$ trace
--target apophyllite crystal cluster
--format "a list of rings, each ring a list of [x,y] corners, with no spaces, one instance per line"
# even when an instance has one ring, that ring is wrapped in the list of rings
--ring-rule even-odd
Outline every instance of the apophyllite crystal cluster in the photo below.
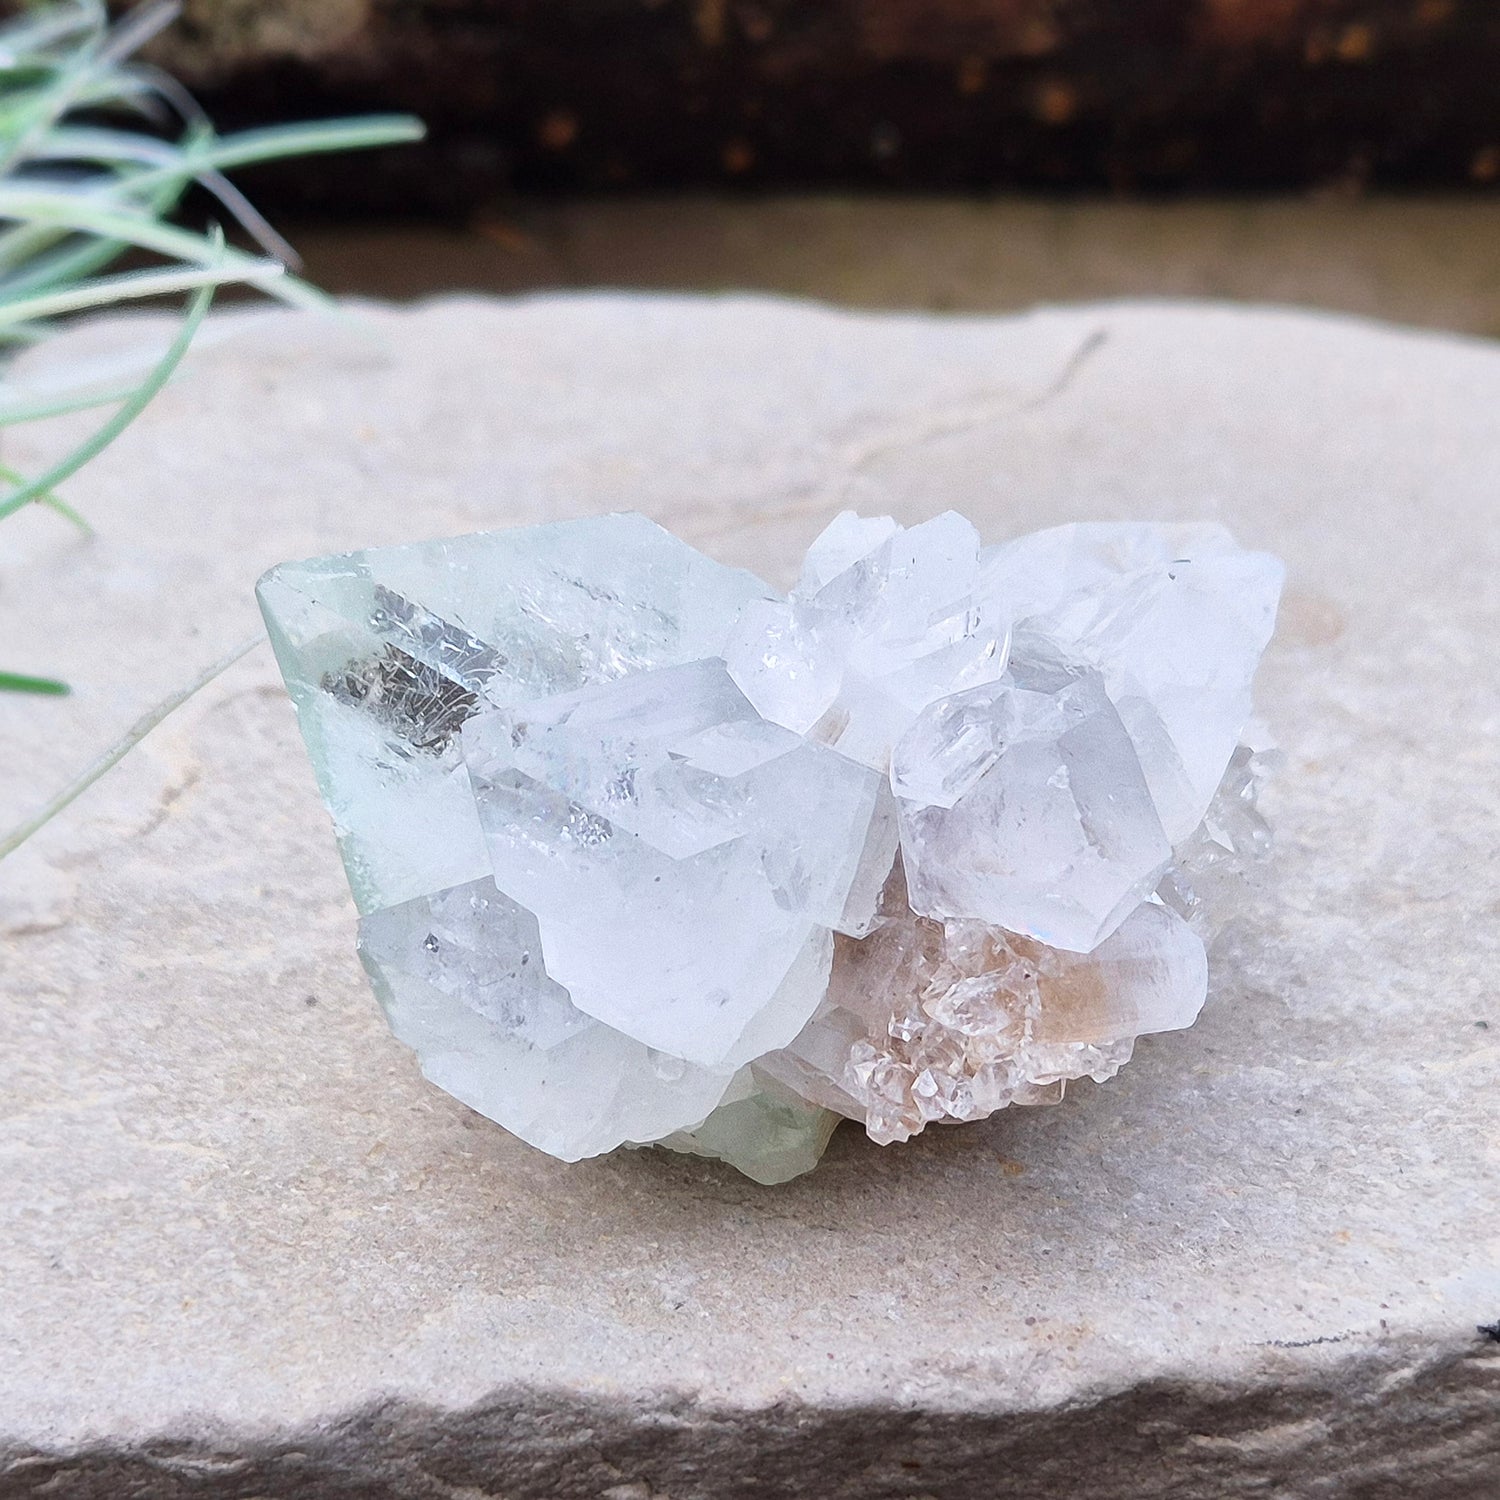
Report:
[[[1067,1080],[1111,1077],[1141,1034],[1189,1026],[1204,1002],[1214,903],[1266,837],[1254,805],[1258,765],[1247,739],[1252,678],[1273,626],[1283,567],[1213,526],[1071,525],[984,548],[971,524],[952,512],[912,527],[843,513],[814,542],[790,596],[703,555],[639,515],[616,515],[286,564],[261,580],[261,604],[341,846],[360,916],[359,950],[392,1026],[434,1082],[537,1148],[570,1160],[647,1142],[722,1158],[761,1182],[781,1181],[813,1166],[840,1116],[858,1120],[878,1143],[900,1142],[935,1122],[979,1120],[1006,1106],[1059,1100]]]

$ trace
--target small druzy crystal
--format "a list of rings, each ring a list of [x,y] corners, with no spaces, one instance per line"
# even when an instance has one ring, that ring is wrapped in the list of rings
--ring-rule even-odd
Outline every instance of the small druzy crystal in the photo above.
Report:
[[[259,601],[336,829],[360,916],[359,951],[393,1028],[437,1084],[533,1145],[568,1161],[644,1143],[721,1158],[763,1183],[811,1169],[841,1116],[859,1120],[879,1143],[905,1140],[931,1122],[979,1120],[1008,1105],[1057,1101],[1069,1079],[1112,1077],[1140,1035],[1190,1026],[1207,994],[1206,938],[1269,834],[1254,806],[1262,759],[1245,745],[1253,675],[1273,626],[1283,567],[1212,526],[1070,525],[986,549],[969,523],[951,512],[912,528],[843,513],[814,544],[790,596],[706,558],[640,516],[619,515],[286,564],[261,580]]]

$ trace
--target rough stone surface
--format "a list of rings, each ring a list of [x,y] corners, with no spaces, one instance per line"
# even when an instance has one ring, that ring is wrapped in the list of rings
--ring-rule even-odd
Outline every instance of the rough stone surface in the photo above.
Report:
[[[1497,1158],[1500,642],[1500,351],[1335,319],[1200,307],[1099,305],[994,321],[863,318],[773,302],[582,298],[515,304],[453,302],[336,325],[267,314],[219,327],[184,377],[70,493],[100,528],[86,543],[41,511],[8,523],[0,572],[7,664],[70,677],[71,700],[1,700],[0,816],[9,823],[196,667],[257,630],[250,583],[277,559],[630,506],[777,584],[841,505],[918,520],[958,502],[991,541],[1078,517],[1215,519],[1289,561],[1288,599],[1256,695],[1289,756],[1268,797],[1280,848],[1268,894],[1243,912],[1237,951],[1193,1030],[1144,1040],[1130,1069],[1050,1110],[1014,1112],[886,1151],[841,1130],[817,1174],[768,1191],[702,1159],[639,1152],[568,1167],[521,1146],[422,1080],[377,1013],[353,952],[354,910],[269,651],[247,657],[0,872],[0,1496],[701,1497],[713,1496],[1450,1497],[1491,1497],[1500,1453],[1500,1344],[1475,1330],[1500,1319]],[[72,419],[18,440],[6,460],[31,467],[65,442]],[[74,352],[136,341],[158,325],[134,322],[75,334]]]

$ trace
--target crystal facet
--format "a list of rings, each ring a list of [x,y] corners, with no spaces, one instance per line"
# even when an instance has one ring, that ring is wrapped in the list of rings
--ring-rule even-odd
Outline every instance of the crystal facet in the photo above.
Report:
[[[814,1165],[840,1116],[859,1120],[876,1142],[900,1141],[936,1122],[978,1120],[1008,1105],[1055,1102],[1071,1079],[1112,1077],[1140,1035],[1190,1026],[1206,996],[1208,943],[1270,837],[1254,801],[1268,761],[1251,726],[1250,682],[1273,625],[1282,565],[1210,526],[1076,525],[983,549],[972,525],[951,512],[914,527],[843,513],[814,544],[789,597],[701,555],[640,516],[620,515],[286,564],[262,579],[259,596],[361,911],[359,951],[392,1026],[434,1082],[531,1144],[568,1161],[645,1143],[726,1160],[762,1183],[784,1180]]]

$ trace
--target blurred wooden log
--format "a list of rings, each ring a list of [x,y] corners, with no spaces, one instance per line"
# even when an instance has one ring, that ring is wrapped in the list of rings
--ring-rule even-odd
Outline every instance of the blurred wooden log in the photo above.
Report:
[[[1500,181],[1500,6],[1493,0],[188,0],[186,14],[156,55],[202,92],[219,118],[234,123],[361,108],[411,108],[429,120],[434,136],[425,151],[277,170],[270,193],[339,209],[459,209],[508,190],[609,190],[727,183],[965,189],[1005,186],[1149,191],[1289,188],[1318,185],[1452,186]]]

